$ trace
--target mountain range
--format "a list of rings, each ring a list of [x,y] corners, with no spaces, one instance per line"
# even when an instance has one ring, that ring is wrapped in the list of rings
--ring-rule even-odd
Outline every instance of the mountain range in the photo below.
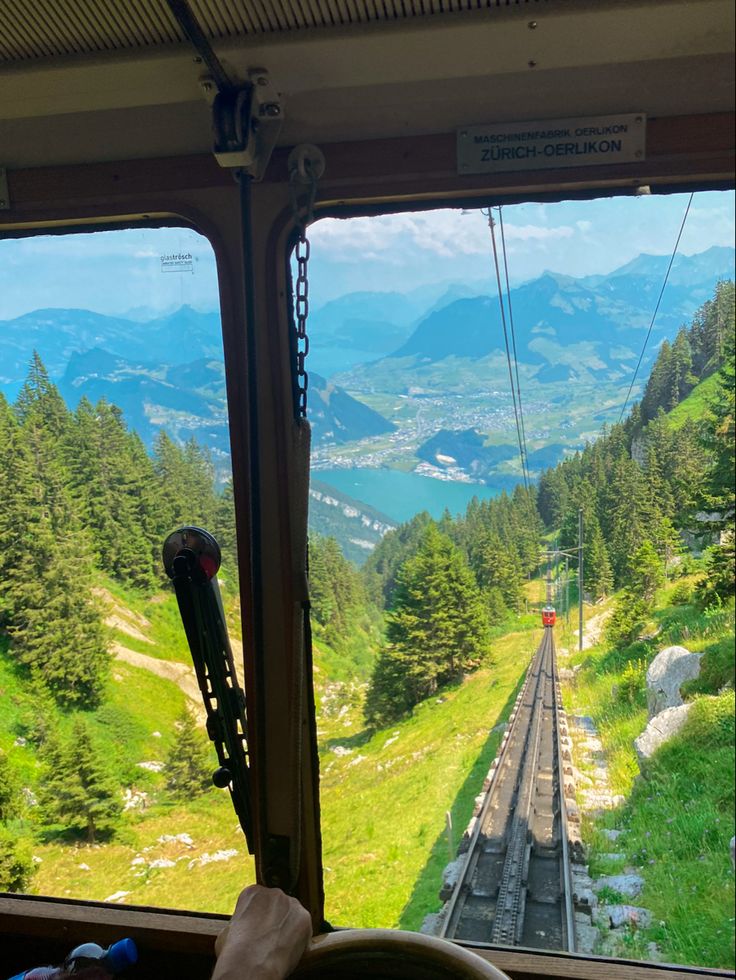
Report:
[[[476,283],[436,283],[408,293],[366,291],[347,294],[313,310],[310,316],[309,409],[318,466],[422,467],[425,474],[505,485],[517,473],[515,439],[498,298]],[[193,437],[210,448],[223,475],[229,463],[226,393],[219,314],[184,307],[147,320],[145,308],[132,310],[129,317],[106,316],[89,310],[41,309],[0,323],[0,391],[13,400],[23,382],[33,350],[37,350],[68,404],[74,407],[82,396],[94,402],[103,397],[120,406],[129,425],[150,445],[161,426],[180,441]],[[532,470],[547,466],[594,435],[619,409],[650,324],[670,257],[642,254],[612,273],[578,278],[550,272],[513,288],[510,292]],[[639,375],[643,381],[663,339],[672,337],[712,293],[717,280],[734,277],[734,248],[714,247],[696,255],[675,257]]]
[[[584,371],[589,377],[613,379],[629,373],[635,364],[652,317],[668,261],[666,256],[643,255],[608,275],[577,279],[549,272],[510,291],[511,304],[519,362],[539,368],[535,377],[541,382],[574,380]],[[409,336],[385,357],[400,360],[406,387],[416,381],[413,371],[453,356],[475,361],[503,352],[503,322],[497,296],[480,295],[455,299],[424,317]],[[679,327],[688,321],[695,309],[711,296],[716,281],[733,276],[734,248],[713,247],[695,256],[676,256],[652,332],[644,363],[652,361],[663,338],[672,339]],[[366,364],[354,374],[365,373],[375,378],[375,366]],[[505,313],[508,328],[512,317]]]

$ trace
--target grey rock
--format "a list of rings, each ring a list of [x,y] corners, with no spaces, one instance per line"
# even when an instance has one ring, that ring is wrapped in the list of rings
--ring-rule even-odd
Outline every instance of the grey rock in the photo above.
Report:
[[[736,835],[730,839],[730,855],[732,866],[732,868],[736,867]]]
[[[650,911],[644,908],[628,905],[616,905],[606,907],[605,912],[611,929],[619,928],[627,925],[639,928],[647,928],[651,925],[652,919],[652,915]]]
[[[602,829],[601,833],[608,841],[614,842],[618,840],[624,833],[622,830],[614,829]]]
[[[441,901],[447,901],[452,894],[459,878],[464,864],[464,860],[462,856],[457,858],[445,867],[443,873],[443,879],[440,894]]]
[[[598,900],[591,888],[582,888],[574,887],[573,900],[576,906],[575,907],[592,909],[596,907]]]
[[[579,729],[594,734],[597,732],[595,724],[591,717],[582,715],[574,715],[572,718],[572,724]]]
[[[647,944],[647,955],[649,960],[653,962],[662,962],[662,953],[657,943],[653,941]]]
[[[575,920],[575,940],[576,952],[586,954],[592,954],[594,951],[600,937],[600,933],[596,927],[591,925],[586,915],[576,915]]]
[[[674,707],[667,708],[650,720],[645,730],[634,742],[635,750],[640,764],[650,758],[659,747],[679,732],[686,720],[693,703],[687,703]]]
[[[697,678],[700,673],[701,654],[693,653],[681,646],[672,646],[662,650],[650,664],[646,674],[646,692],[649,718],[652,718],[667,708],[681,706],[683,702],[680,692],[680,687],[685,681]]]
[[[597,893],[604,888],[608,888],[628,898],[632,898],[638,896],[643,888],[644,882],[643,878],[635,874],[620,874],[616,875],[603,876],[593,883],[593,890]]]
[[[430,913],[424,919],[420,929],[420,933],[427,935],[435,936],[439,934],[442,918],[441,913]]]

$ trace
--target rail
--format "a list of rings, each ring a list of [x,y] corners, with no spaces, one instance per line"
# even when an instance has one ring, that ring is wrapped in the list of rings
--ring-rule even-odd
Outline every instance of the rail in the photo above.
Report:
[[[512,713],[500,752],[486,782],[484,801],[467,834],[467,848],[457,881],[441,915],[440,935],[458,940],[571,951],[576,948],[563,763],[560,741],[562,722],[552,628],[546,628]]]

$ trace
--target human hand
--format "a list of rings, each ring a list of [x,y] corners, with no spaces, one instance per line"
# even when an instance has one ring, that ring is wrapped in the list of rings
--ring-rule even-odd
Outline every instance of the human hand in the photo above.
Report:
[[[215,949],[218,959],[211,980],[281,980],[294,970],[311,937],[311,920],[309,914],[298,901],[278,889],[254,885],[242,890],[231,920],[216,940]]]

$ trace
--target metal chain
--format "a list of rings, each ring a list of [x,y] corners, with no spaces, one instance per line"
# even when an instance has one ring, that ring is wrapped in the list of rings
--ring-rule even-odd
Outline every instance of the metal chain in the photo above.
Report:
[[[308,268],[310,253],[310,244],[307,235],[307,227],[313,217],[313,208],[316,195],[318,174],[314,171],[310,160],[303,156],[290,174],[290,192],[292,207],[299,229],[299,236],[295,251],[297,266],[297,274],[295,286],[296,358],[297,418],[307,419],[307,411],[308,373],[306,369],[306,361],[309,351],[309,338],[307,332],[307,323],[309,311],[309,291]],[[300,207],[299,198],[300,189],[306,190],[306,201]]]
[[[308,375],[305,364],[309,351],[309,338],[307,332],[307,324],[309,309],[309,295],[308,264],[310,253],[310,244],[306,234],[306,225],[302,224],[295,252],[297,264],[297,274],[295,288],[295,311],[297,346],[296,352],[297,362],[297,414],[299,418],[307,419],[307,409]]]

